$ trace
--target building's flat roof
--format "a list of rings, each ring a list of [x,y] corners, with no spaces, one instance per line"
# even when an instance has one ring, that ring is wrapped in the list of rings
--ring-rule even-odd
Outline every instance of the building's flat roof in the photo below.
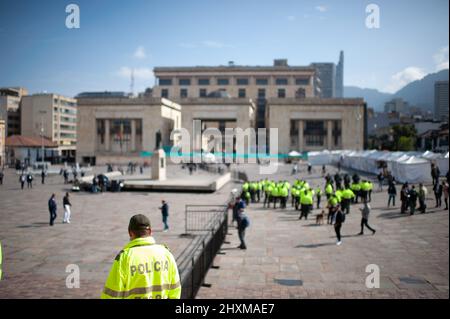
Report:
[[[174,99],[175,102],[181,105],[181,107],[188,105],[242,105],[255,106],[255,101],[251,99],[247,98],[219,97],[220,98],[212,97],[206,97],[204,98],[180,98]]]
[[[192,72],[221,72],[225,73],[244,72],[274,72],[278,71],[283,72],[295,72],[302,71],[315,73],[315,67],[305,66],[244,66],[236,65],[234,66],[191,66],[169,67],[154,67],[154,73],[169,73]]]
[[[91,106],[110,106],[133,105],[138,105],[159,106],[163,105],[174,109],[181,110],[180,105],[168,99],[156,97],[93,97],[88,97],[86,98],[82,97],[77,100],[78,107]]]
[[[44,143],[44,147],[49,148],[57,148],[58,144],[45,137],[43,139],[40,137],[32,137],[17,135],[11,135],[13,136],[6,137],[5,145],[9,147],[20,147],[37,148],[42,147],[42,143]]]
[[[347,105],[351,106],[362,105],[365,103],[363,98],[300,98],[269,98],[268,103],[269,105],[273,104],[278,105],[335,105],[333,106],[342,105]]]

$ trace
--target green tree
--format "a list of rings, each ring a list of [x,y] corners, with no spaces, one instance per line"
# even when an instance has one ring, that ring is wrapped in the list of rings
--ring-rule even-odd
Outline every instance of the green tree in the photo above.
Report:
[[[414,138],[405,136],[400,136],[396,147],[398,151],[412,151],[415,149],[415,145]]]
[[[411,124],[397,124],[392,127],[393,143],[393,150],[406,151],[411,151],[415,149],[417,134],[415,127]]]

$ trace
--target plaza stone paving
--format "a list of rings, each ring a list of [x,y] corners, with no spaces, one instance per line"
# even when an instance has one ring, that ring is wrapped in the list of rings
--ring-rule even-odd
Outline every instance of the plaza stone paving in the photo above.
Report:
[[[57,175],[47,178],[46,185],[41,185],[40,176],[36,176],[33,189],[20,190],[19,179],[14,170],[6,170],[4,184],[0,186],[0,239],[3,250],[3,278],[0,282],[0,298],[99,298],[113,261],[117,254],[129,240],[127,229],[130,217],[138,212],[147,215],[152,223],[156,241],[167,245],[176,258],[192,241],[192,238],[179,236],[184,233],[185,219],[184,210],[185,204],[198,204],[223,205],[227,200],[234,184],[230,183],[214,194],[202,193],[198,194],[186,193],[133,192],[94,194],[84,192],[71,194],[72,211],[71,224],[62,224],[63,213],[62,198],[72,185],[64,185],[62,176]],[[80,270],[80,288],[66,289],[66,267],[70,264],[77,264]],[[169,166],[168,177],[195,179],[210,178],[211,174],[198,170],[190,177],[187,171],[174,166]],[[58,216],[53,227],[48,226],[49,216],[47,202],[52,193],[57,194]],[[162,233],[163,226],[159,209],[163,198],[169,203],[170,209],[169,223],[171,231]],[[106,168],[94,168],[98,172],[104,172]],[[144,172],[149,175],[149,169]]]
[[[374,237],[367,229],[364,236],[357,236],[360,230],[360,205],[354,205],[342,228],[343,242],[342,246],[336,246],[334,227],[326,225],[315,226],[315,215],[319,212],[316,208],[308,220],[298,220],[299,214],[289,204],[287,210],[263,208],[262,203],[251,204],[247,210],[252,223],[246,235],[248,249],[244,251],[236,248],[239,244],[236,228],[232,227],[226,240],[230,243],[222,245],[222,253],[216,257],[214,264],[218,269],[209,269],[205,282],[212,287],[202,287],[196,298],[449,298],[449,218],[448,211],[434,209],[434,201],[429,184],[428,214],[411,216],[399,214],[399,200],[395,208],[386,209],[387,194],[375,192],[372,197],[372,211],[369,222],[377,231]],[[367,275],[365,271],[368,264],[377,264],[380,270],[380,289],[367,289],[365,283]],[[312,185],[322,185],[323,180],[318,169],[309,176],[303,166],[301,176],[305,176]],[[294,178],[289,176],[291,166],[281,166],[274,179],[287,177],[291,182]],[[242,166],[240,169],[247,171],[250,178],[265,178],[258,175],[255,167]]]
[[[314,226],[316,209],[309,220],[298,221],[298,214],[290,206],[285,210],[263,209],[261,203],[251,205],[247,212],[252,220],[247,234],[248,251],[239,250],[236,230],[231,227],[222,251],[226,255],[217,255],[215,263],[220,269],[210,269],[205,280],[211,287],[202,287],[196,298],[415,298],[449,298],[448,212],[431,208],[430,214],[410,216],[399,214],[399,201],[394,209],[386,209],[386,193],[374,193],[370,224],[377,229],[376,235],[355,236],[359,231],[360,214],[358,205],[354,206],[343,227],[343,244],[336,247],[333,226]],[[152,219],[157,242],[167,244],[176,257],[189,245],[189,238],[179,237],[184,231],[184,204],[222,204],[228,197],[230,190],[236,185],[230,184],[214,194],[164,193],[107,193],[100,195],[85,193],[71,194],[73,208],[71,225],[62,225],[62,197],[65,190],[61,176],[51,177],[43,187],[37,177],[34,190],[20,190],[17,176],[8,169],[4,185],[0,186],[0,238],[3,248],[3,279],[0,283],[0,298],[98,298],[115,256],[128,240],[127,227],[129,219],[134,213],[145,213]],[[380,267],[381,289],[367,289],[365,284],[367,264],[376,264]],[[77,289],[66,289],[67,264],[78,264],[81,272],[81,287]],[[58,219],[54,227],[48,227],[47,201],[52,191],[58,195]],[[162,224],[158,207],[163,197],[171,206],[170,232],[162,234]],[[302,165],[299,176],[307,178],[312,186],[324,185],[318,168],[309,176]],[[281,165],[276,173],[268,178],[295,180],[290,174],[291,165]],[[256,165],[238,165],[233,168],[246,172],[251,179],[261,179]],[[207,173],[198,171],[191,177],[184,170],[170,169],[168,174],[190,178],[203,178]],[[434,202],[429,194],[428,207],[434,207]]]

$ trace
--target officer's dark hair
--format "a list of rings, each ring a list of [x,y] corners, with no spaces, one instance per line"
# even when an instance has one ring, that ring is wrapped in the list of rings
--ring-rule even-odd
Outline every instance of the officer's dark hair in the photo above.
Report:
[[[135,235],[137,237],[141,237],[148,236],[149,234],[149,229],[129,229],[129,231]]]

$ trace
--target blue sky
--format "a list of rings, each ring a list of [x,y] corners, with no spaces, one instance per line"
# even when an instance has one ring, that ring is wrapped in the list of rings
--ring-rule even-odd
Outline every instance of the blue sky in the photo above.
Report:
[[[46,1],[0,0],[0,57],[2,64],[0,75],[0,86],[25,86],[31,93],[45,91],[73,96],[82,91],[105,90],[130,91],[130,69],[135,69],[135,90],[140,91],[154,84],[152,70],[153,66],[208,65],[225,64],[229,61],[245,65],[271,65],[274,58],[287,58],[290,65],[306,65],[312,62],[337,62],[340,49],[345,50],[345,84],[393,92],[410,82],[432,72],[448,67],[449,11],[447,0],[344,0],[190,0],[143,0],[115,1],[110,0]],[[67,29],[65,25],[66,15],[65,8],[72,2],[80,7],[80,29]],[[366,29],[366,5],[376,3],[380,9],[380,29]]]

